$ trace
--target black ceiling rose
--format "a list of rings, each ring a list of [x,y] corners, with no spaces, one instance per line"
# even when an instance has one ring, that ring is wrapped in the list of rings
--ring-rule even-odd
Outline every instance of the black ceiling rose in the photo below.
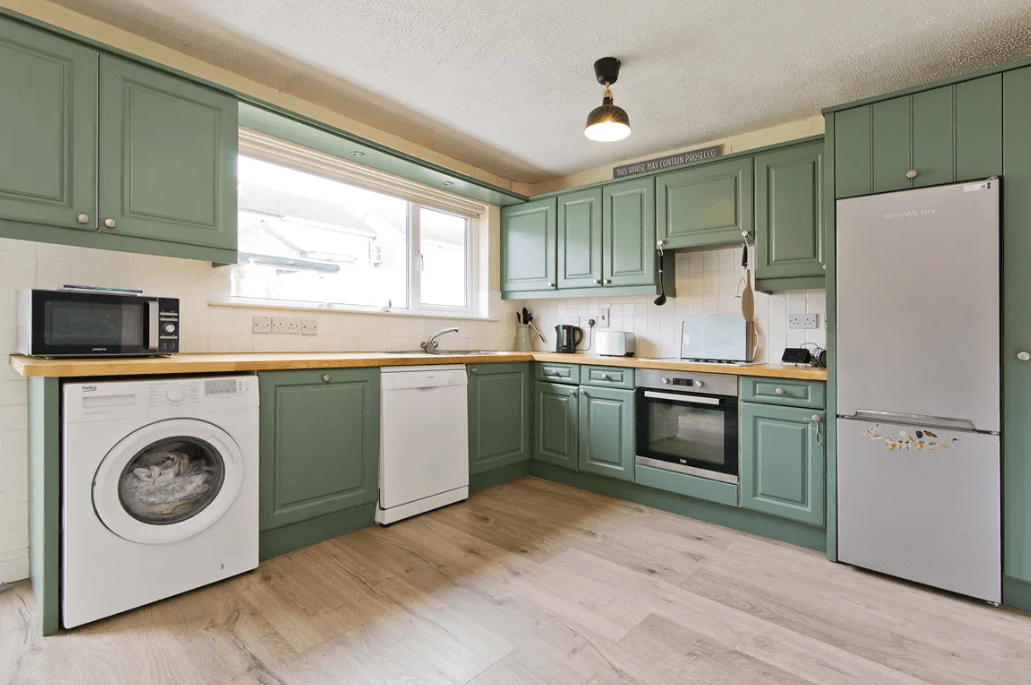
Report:
[[[598,82],[605,86],[609,86],[617,81],[621,64],[620,59],[613,57],[607,57],[597,60],[594,64],[594,69]]]

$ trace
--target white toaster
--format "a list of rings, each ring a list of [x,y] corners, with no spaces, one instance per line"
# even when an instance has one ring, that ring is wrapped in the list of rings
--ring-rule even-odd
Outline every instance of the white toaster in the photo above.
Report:
[[[635,352],[635,336],[633,332],[615,331],[596,331],[596,347],[598,355],[609,356],[633,356]]]

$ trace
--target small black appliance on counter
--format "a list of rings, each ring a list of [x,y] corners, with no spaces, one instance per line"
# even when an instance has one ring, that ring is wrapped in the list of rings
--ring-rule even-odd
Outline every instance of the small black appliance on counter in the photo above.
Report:
[[[581,328],[570,325],[557,325],[556,328],[557,339],[556,344],[556,352],[565,353],[576,353],[576,346],[582,342],[584,337],[584,332]]]

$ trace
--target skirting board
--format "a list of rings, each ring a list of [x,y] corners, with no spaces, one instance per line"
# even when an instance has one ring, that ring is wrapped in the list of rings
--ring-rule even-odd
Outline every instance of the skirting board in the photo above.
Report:
[[[1003,575],[1003,605],[1012,607],[1026,611],[1031,612],[1031,583]]]
[[[704,521],[823,552],[826,546],[826,535],[824,530],[779,518],[742,509],[696,499],[615,479],[576,472],[537,461],[531,461],[530,474],[565,484]]]
[[[259,557],[262,561],[277,556],[373,525],[375,519],[376,503],[369,503],[345,511],[332,513],[309,520],[261,532],[259,538]]]
[[[12,583],[29,578],[29,562],[28,549],[12,552],[6,555],[0,555],[0,583]]]

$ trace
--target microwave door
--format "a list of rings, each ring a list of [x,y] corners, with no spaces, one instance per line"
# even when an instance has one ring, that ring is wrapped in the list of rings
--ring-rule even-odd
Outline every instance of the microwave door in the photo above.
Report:
[[[149,298],[53,291],[33,293],[32,320],[33,353],[45,356],[129,356],[150,354],[151,337],[156,335],[159,328],[155,320],[157,298]]]

